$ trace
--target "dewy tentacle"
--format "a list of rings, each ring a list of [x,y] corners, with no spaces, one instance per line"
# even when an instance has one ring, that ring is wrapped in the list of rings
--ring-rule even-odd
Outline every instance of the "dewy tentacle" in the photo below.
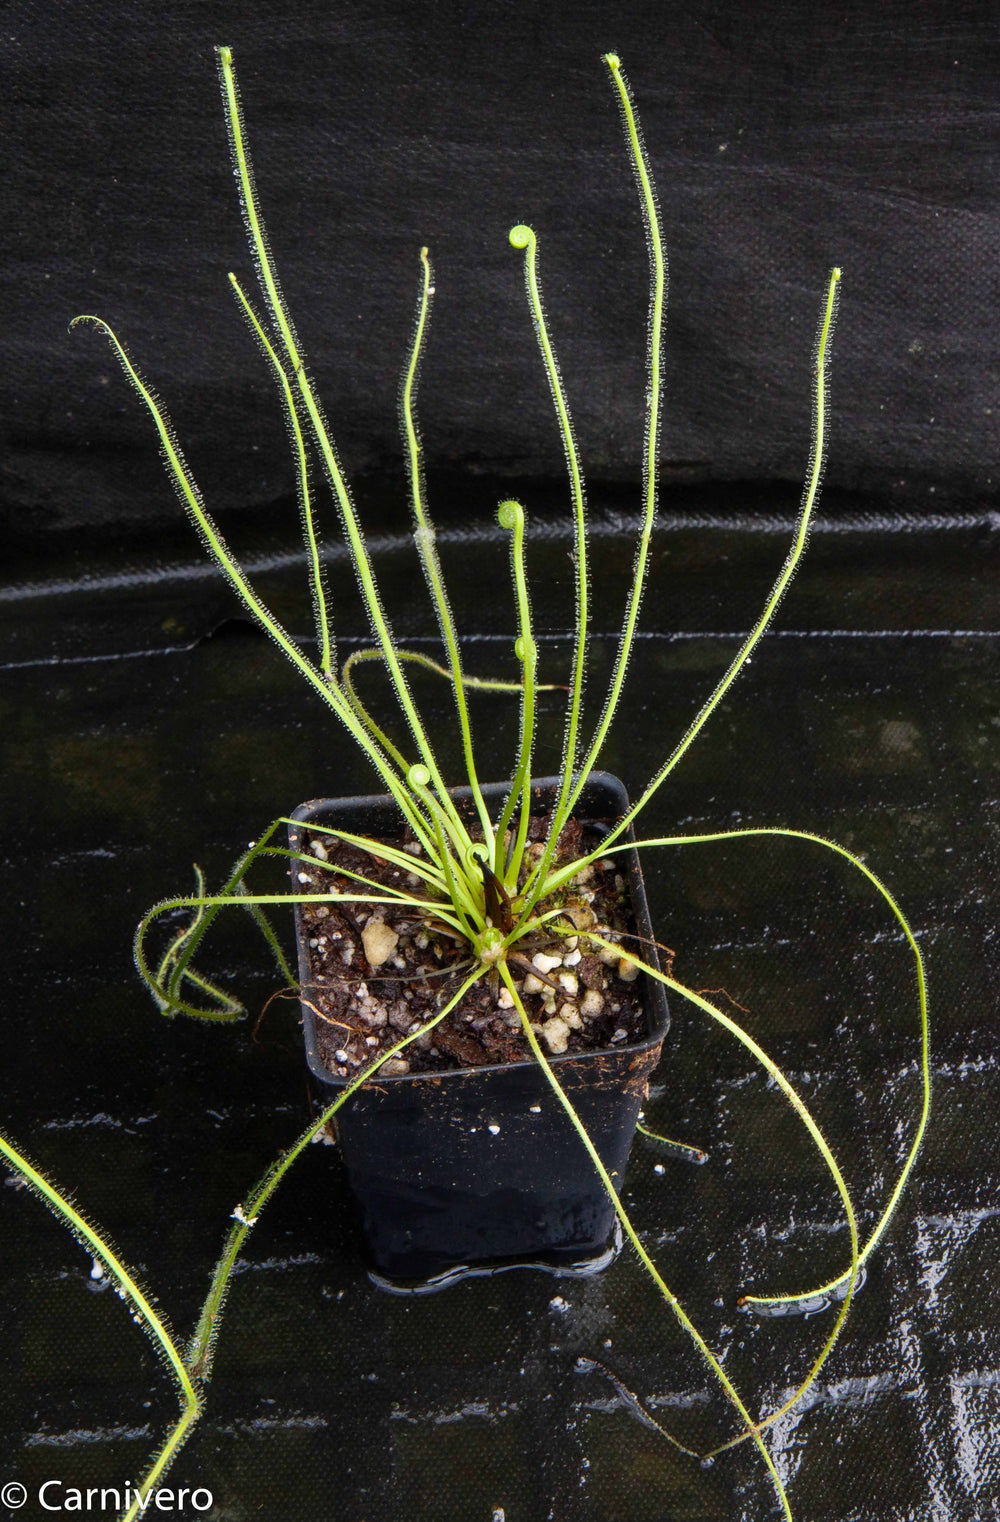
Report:
[[[847,1318],[857,1283],[860,1261],[856,1215],[846,1182],[829,1145],[804,1102],[784,1073],[744,1028],[697,992],[643,961],[633,953],[590,932],[583,932],[584,938],[594,944],[623,956],[639,969],[679,994],[709,1016],[737,1039],[761,1065],[791,1104],[814,1142],[835,1184],[844,1206],[851,1242],[851,1263],[846,1278],[846,1286],[834,1324],[809,1369],[792,1394],[780,1407],[754,1425],[754,1433],[759,1435],[799,1402],[815,1381],[833,1349]],[[738,1445],[753,1434],[747,1431],[711,1452],[715,1453]],[[744,1296],[739,1304],[747,1303]]]
[[[280,290],[264,230],[242,120],[231,50],[220,46],[218,53],[226,117],[245,217],[262,289],[286,350],[293,375],[350,543],[352,560],[372,627],[383,653],[399,701],[448,821],[448,831],[456,845],[467,842],[468,836],[441,777],[430,743],[414,704],[403,669],[397,657],[389,624],[382,606],[366,546],[336,451],[308,376],[286,304]]]
[[[441,1023],[483,976],[482,969],[477,968],[434,1016],[381,1053],[366,1070],[347,1084],[341,1093],[300,1136],[296,1142],[275,1162],[246,1198],[246,1206],[234,1220],[229,1239],[217,1264],[188,1355],[188,1368],[207,1374],[230,1279],[241,1245],[288,1170],[305,1149],[356,1091],[375,1077],[382,1066],[401,1052],[412,1042]]]
[[[821,486],[826,444],[826,398],[829,349],[834,326],[842,270],[835,267],[831,272],[816,345],[813,447],[796,534],[781,571],[760,617],[722,678],[660,770],[648,785],[639,799],[612,831],[608,841],[618,838],[641,812],[657,790],[674,769],[741,672],[766,630],[792,579],[806,548],[813,513]]]
[[[511,531],[511,560],[520,632],[514,648],[523,668],[523,690],[520,719],[519,749],[511,786],[496,827],[497,851],[496,875],[504,880],[509,891],[515,887],[526,840],[531,804],[531,762],[535,725],[535,681],[537,666],[537,647],[532,633],[530,602],[524,560],[525,513],[520,503],[508,499],[498,508],[498,519],[502,527]],[[508,861],[501,860],[505,833],[518,803],[520,808],[516,838]]]
[[[447,651],[454,688],[467,775],[485,841],[492,839],[492,826],[479,783],[474,760],[471,727],[465,693],[467,682],[463,675],[459,645],[436,546],[436,534],[426,507],[426,487],[423,466],[423,452],[415,415],[415,402],[420,360],[434,292],[434,284],[428,249],[421,248],[422,275],[417,317],[411,349],[404,375],[401,397],[401,418],[407,454],[411,502],[415,524],[414,536],[426,581],[431,592],[440,629]]]
[[[786,1522],[792,1522],[792,1515],[785,1489],[769,1452],[745,1404],[721,1364],[664,1280],[638,1235],[594,1144],[541,1048],[507,964],[499,963],[500,973],[513,1001],[532,1052],[555,1095],[577,1133],[612,1203],[626,1235],[662,1296],[721,1386],[763,1458],[782,1506]]]
[[[107,323],[97,316],[86,314],[73,319],[72,328],[83,322],[94,324],[106,335],[127,375],[152,416],[159,434],[167,469],[187,510],[211,555],[225,573],[241,600],[300,673],[342,721],[380,774],[418,838],[425,842],[428,838],[422,817],[401,780],[367,732],[338,688],[329,682],[305,655],[259,597],[236,560],[206,508],[199,490],[162,409],[130,360],[123,346]]]
[[[290,382],[257,315],[234,274],[230,272],[228,277],[246,318],[264,353],[275,371],[285,405],[296,462],[300,507],[304,538],[309,559],[312,594],[320,655],[320,669],[333,681],[335,674],[335,664],[320,548],[311,505],[306,449]]]
[[[643,520],[636,551],[632,587],[607,700],[590,747],[565,808],[564,823],[574,809],[587,776],[594,767],[609,730],[619,702],[634,639],[648,567],[648,552],[657,505],[657,458],[662,406],[662,346],[667,287],[667,264],[654,185],[629,90],[617,56],[609,53],[605,58],[617,90],[638,185],[650,256],[651,288],[648,330],[646,427],[643,460]],[[554,821],[555,834],[561,825]]]
[[[165,1321],[105,1237],[87,1222],[71,1201],[4,1136],[0,1134],[0,1154],[28,1186],[70,1230],[112,1277],[122,1298],[134,1308],[133,1316],[151,1336],[160,1355],[177,1384],[181,1400],[181,1412],[163,1443],[151,1473],[151,1483],[155,1484],[183,1446],[202,1409],[201,1395]],[[122,1521],[129,1522],[136,1516],[137,1503],[133,1502]]]
[[[568,817],[567,805],[576,765],[584,687],[587,639],[589,628],[589,591],[585,487],[566,394],[548,330],[537,273],[537,237],[530,227],[518,224],[508,234],[512,247],[524,250],[526,287],[536,333],[559,424],[570,479],[575,531],[575,618],[576,642],[563,748],[561,779],[553,814],[553,819],[538,873],[544,877],[556,850],[560,833]]]
[[[882,1238],[909,1180],[928,1126],[931,1106],[930,1026],[926,974],[921,951],[912,927],[891,891],[862,860],[848,849],[822,836],[789,828],[764,826],[696,835],[657,838],[635,842],[638,849],[646,846],[703,844],[735,839],[768,836],[801,840],[824,847],[847,861],[874,886],[893,914],[914,957],[918,997],[920,1033],[921,1108],[917,1126],[900,1173],[871,1235],[859,1253],[859,1266],[864,1266]],[[848,1269],[834,1279],[808,1291],[770,1296],[744,1296],[742,1302],[750,1305],[792,1304],[842,1292],[851,1274]],[[629,847],[611,847],[617,850]]]
[[[443,1020],[483,975],[478,968],[434,1017],[406,1035],[379,1056],[364,1072],[346,1085],[341,1093],[276,1161],[246,1198],[246,1209],[241,1203],[233,1213],[233,1226],[212,1277],[194,1335],[183,1361],[171,1341],[183,1389],[191,1392],[191,1400],[137,1490],[144,1494],[162,1478],[201,1411],[201,1404],[191,1380],[197,1379],[202,1386],[210,1379],[213,1350],[224,1311],[230,1282],[242,1244],[293,1163],[358,1089],[371,1080],[381,1066]],[[133,1522],[141,1508],[136,1501],[122,1520]]]

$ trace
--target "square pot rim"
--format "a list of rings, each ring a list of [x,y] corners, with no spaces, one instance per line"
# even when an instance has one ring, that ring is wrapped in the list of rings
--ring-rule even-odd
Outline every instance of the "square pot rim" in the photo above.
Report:
[[[644,1010],[650,1030],[644,1040],[548,1056],[552,1068],[582,1063],[610,1054],[643,1053],[663,1042],[671,1022],[663,984],[643,973]],[[629,826],[624,838],[633,849],[620,853],[627,870],[630,896],[643,956],[659,971],[659,963],[633,828]],[[391,1085],[464,1080],[540,1066],[531,1053],[515,1062],[483,1064],[429,1072],[386,1074],[377,1069],[367,1082]],[[398,816],[398,805],[390,793],[311,798],[290,811],[289,819],[304,826],[332,807],[349,804],[359,812],[369,809],[390,809]],[[320,1061],[317,1048],[315,1012],[302,1002],[305,1055],[311,1076],[324,1086],[346,1088],[355,1078],[337,1076]],[[625,785],[613,774],[597,770],[589,772],[581,800],[591,784],[615,795],[611,806],[624,813],[629,805]],[[301,991],[308,983],[308,940],[301,923],[301,904],[293,905]],[[557,775],[531,779],[531,792],[555,791],[562,779]],[[481,784],[483,798],[506,795],[509,781]],[[469,785],[448,788],[452,800],[471,803],[474,793]],[[292,851],[299,851],[294,825],[288,831]],[[303,853],[295,860],[308,860]]]

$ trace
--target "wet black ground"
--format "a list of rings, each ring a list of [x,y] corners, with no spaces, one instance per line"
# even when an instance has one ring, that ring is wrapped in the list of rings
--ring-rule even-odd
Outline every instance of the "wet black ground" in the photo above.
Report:
[[[304,797],[372,790],[372,774],[264,637],[232,618],[231,601],[182,537],[150,567],[140,545],[88,546],[86,577],[69,546],[20,565],[0,591],[5,894],[3,1129],[109,1233],[183,1336],[192,1327],[233,1207],[305,1120],[305,1088],[294,1005],[272,1003],[258,1030],[162,1021],[131,970],[131,929],[151,902],[189,887],[193,861],[218,883],[242,844]],[[1000,556],[995,525],[985,516],[916,528],[831,501],[773,635],[649,813],[649,834],[783,824],[823,833],[860,852],[901,898],[928,960],[933,1020],[934,1115],[917,1172],[820,1384],[770,1439],[797,1520],[929,1522],[1000,1517],[1000,1372],[996,894],[1000,792]],[[205,1416],[173,1471],[173,1483],[210,1488],[217,1522],[323,1517],[333,1522],[665,1522],[778,1515],[761,1459],[744,1450],[700,1469],[637,1419],[606,1377],[575,1371],[579,1357],[604,1362],[692,1447],[710,1447],[736,1430],[725,1403],[628,1252],[599,1278],[558,1281],[524,1270],[417,1299],[393,1298],[370,1285],[334,1152],[311,1147],[252,1234],[232,1290]],[[746,1007],[745,1023],[797,1083],[829,1137],[869,1229],[904,1155],[919,1107],[917,1008],[911,958],[886,910],[846,868],[806,844],[756,841],[651,852],[645,872],[655,920],[684,981]],[[677,1000],[648,1122],[711,1153],[696,1169],[639,1139],[625,1195],[645,1242],[755,1412],[779,1405],[824,1339],[831,1313],[759,1322],[734,1309],[740,1292],[807,1289],[847,1263],[847,1234],[835,1193],[794,1117],[743,1051]],[[146,1340],[64,1228],[10,1178],[2,1203],[3,1481],[113,1487],[139,1477],[176,1407],[173,1392]],[[744,527],[722,526],[715,500],[666,499],[627,704],[603,761],[636,792],[711,688],[770,587],[784,553],[794,495]],[[452,533],[443,546],[472,672],[512,671],[507,553],[500,540]],[[606,681],[632,549],[612,506],[596,504],[598,592],[589,672],[592,693]],[[569,541],[553,529],[532,549],[536,618],[551,673],[564,661]],[[277,985],[274,970],[242,921],[216,940],[213,970],[258,1013]],[[291,626],[309,633],[300,571],[263,526],[234,536]],[[401,637],[430,650],[433,625],[402,542],[386,537],[376,555]],[[516,701],[493,697],[474,706],[483,773],[504,773]],[[448,691],[418,683],[421,699],[442,724],[441,760],[460,781]],[[360,616],[342,562],[333,562],[343,631],[360,633]],[[558,739],[556,698],[544,703],[555,732],[537,767],[548,771]]]

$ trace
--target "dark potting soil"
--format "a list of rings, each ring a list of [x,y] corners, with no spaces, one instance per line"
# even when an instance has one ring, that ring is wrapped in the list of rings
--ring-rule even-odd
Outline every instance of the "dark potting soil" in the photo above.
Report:
[[[432,1019],[472,969],[467,946],[432,918],[410,907],[356,902],[303,904],[300,923],[308,939],[310,978],[302,993],[316,1011],[319,1055],[326,1067],[338,1077],[349,1077],[408,1032]],[[605,950],[588,947],[586,930],[638,951],[627,881],[614,857],[607,857],[580,872],[563,896],[568,920],[585,932],[560,939],[547,929],[524,939],[515,949],[525,960],[512,966],[515,984],[544,1050],[551,1054],[603,1049],[642,1040],[648,1030],[635,967]],[[485,976],[435,1029],[420,1036],[381,1070],[386,1073],[429,1072],[527,1060],[532,1055],[517,1013],[501,983],[494,989]],[[294,862],[295,892],[357,892],[359,886],[337,868],[360,873],[375,883],[423,895],[423,881],[397,865],[326,834],[310,831],[306,837],[308,854]],[[603,823],[572,820],[559,839],[558,860],[571,860],[598,846]],[[547,820],[533,817],[529,837],[539,854]],[[421,848],[412,839],[390,842],[417,857]]]

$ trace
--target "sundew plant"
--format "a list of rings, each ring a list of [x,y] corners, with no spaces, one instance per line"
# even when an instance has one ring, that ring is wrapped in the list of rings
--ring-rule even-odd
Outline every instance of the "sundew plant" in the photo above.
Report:
[[[99,1258],[136,1318],[148,1329],[178,1385],[182,1409],[139,1491],[159,1482],[200,1413],[231,1275],[244,1240],[296,1157],[379,1067],[447,1017],[479,980],[505,987],[522,1024],[526,1058],[538,1062],[613,1202],[626,1236],[738,1416],[738,1431],[712,1455],[748,1440],[756,1445],[786,1519],[791,1505],[767,1444],[767,1429],[801,1400],[831,1352],[845,1321],[860,1273],[880,1240],[906,1184],[927,1124],[930,1100],[926,987],[918,943],[890,891],[857,855],[821,837],[791,828],[769,826],[635,841],[641,850],[771,834],[836,853],[867,879],[914,953],[924,1096],[904,1164],[867,1240],[861,1242],[850,1195],[833,1153],[793,1085],[747,1031],[705,997],[569,916],[566,905],[574,879],[594,861],[626,848],[648,802],[681,761],[760,643],[804,552],[819,492],[825,451],[827,371],[841,271],[833,269],[823,301],[814,355],[814,428],[799,519],[787,556],[761,614],[717,684],[637,799],[593,853],[566,863],[556,854],[560,837],[599,758],[621,702],[646,579],[657,504],[657,462],[662,402],[661,349],[668,273],[656,195],[630,92],[616,55],[604,57],[620,110],[646,228],[650,278],[641,522],[619,644],[596,727],[587,734],[582,721],[591,594],[584,480],[565,392],[541,296],[538,240],[529,225],[514,226],[509,242],[522,256],[529,308],[567,462],[573,520],[576,616],[564,722],[562,767],[542,848],[528,851],[539,674],[525,566],[526,512],[515,499],[499,505],[499,522],[510,536],[521,697],[515,763],[505,800],[495,817],[487,807],[477,772],[467,690],[476,684],[463,670],[461,644],[449,604],[428,507],[415,407],[418,377],[436,287],[427,248],[421,249],[416,323],[401,386],[401,409],[415,544],[439,624],[446,662],[441,666],[396,645],[362,527],[276,275],[252,170],[231,52],[223,46],[218,54],[226,121],[263,306],[258,311],[233,273],[231,288],[278,387],[292,443],[316,626],[316,656],[309,655],[282,627],[252,586],[207,510],[162,406],[113,332],[98,316],[76,318],[103,330],[156,425],[167,470],[205,546],[241,600],[364,753],[393,799],[421,854],[332,829],[325,832],[404,867],[420,881],[419,890],[389,889],[358,873],[352,893],[253,893],[246,879],[258,858],[294,855],[272,842],[287,819],[274,820],[238,861],[221,891],[177,897],[156,905],[136,934],[136,964],[162,1011],[227,1021],[243,1013],[240,1004],[196,969],[193,961],[217,913],[234,905],[252,913],[274,950],[286,981],[294,982],[268,915],[275,906],[307,902],[395,904],[446,926],[463,947],[463,972],[430,1020],[400,1039],[355,1076],[239,1204],[192,1339],[183,1345],[101,1235],[10,1142],[0,1140],[5,1157]],[[598,1154],[562,1087],[522,1001],[516,974],[526,952],[573,934],[595,951],[611,951],[658,980],[740,1041],[785,1095],[823,1159],[842,1204],[850,1242],[849,1260],[833,1280],[806,1290],[746,1298],[749,1306],[795,1308],[820,1298],[837,1310],[822,1345],[779,1408],[755,1414],[685,1312],[641,1241]],[[339,514],[375,643],[361,658],[378,660],[386,669],[405,724],[395,740],[375,722],[357,695],[349,662],[338,663],[311,487],[310,460],[317,460]],[[435,744],[414,699],[406,668],[414,662],[432,666],[451,682],[465,770],[464,779],[442,777]],[[149,951],[151,931],[163,915],[191,914],[159,958]],[[470,787],[477,827],[464,822],[448,790],[459,779]],[[663,1436],[683,1452],[702,1459],[670,1432]],[[129,1522],[141,1507],[133,1498]]]

